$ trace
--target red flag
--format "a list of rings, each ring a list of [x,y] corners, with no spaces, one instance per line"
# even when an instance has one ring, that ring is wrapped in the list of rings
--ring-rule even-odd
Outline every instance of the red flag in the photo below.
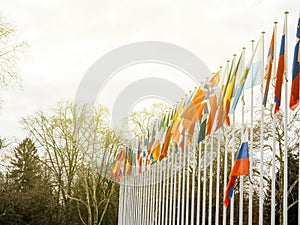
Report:
[[[285,41],[286,25],[284,25],[283,34],[281,40],[280,55],[279,53],[278,65],[276,74],[275,91],[275,95],[274,99],[275,105],[274,113],[276,113],[279,111],[281,102],[281,93],[284,75],[285,69]]]
[[[296,35],[298,40],[297,41],[294,52],[294,57],[292,73],[292,83],[291,87],[290,104],[290,108],[293,110],[295,110],[299,104],[299,92],[300,84],[299,86],[300,80],[300,53],[299,49],[300,45],[300,17],[298,20],[297,34]]]
[[[244,140],[239,149],[237,157],[229,177],[229,181],[225,192],[224,205],[227,208],[229,204],[231,198],[232,198],[234,190],[234,187],[237,176],[246,175],[250,174],[249,169],[249,158],[248,145],[248,141],[246,140]],[[247,137],[247,135],[244,136]]]

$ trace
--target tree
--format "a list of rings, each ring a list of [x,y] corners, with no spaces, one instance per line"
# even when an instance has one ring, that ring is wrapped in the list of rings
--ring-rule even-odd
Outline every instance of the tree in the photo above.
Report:
[[[273,138],[272,133],[273,131],[271,126],[274,115],[271,110],[266,110],[266,114],[264,122],[264,131],[265,129],[264,138],[265,142],[264,146],[265,154],[270,154],[274,151],[276,152],[276,184],[276,224],[283,225],[283,200],[284,178],[284,165],[285,143],[284,137],[285,132],[284,127],[284,118],[283,114],[279,113],[276,114],[275,134],[276,140],[276,146],[274,150],[273,147],[272,142]],[[297,212],[297,204],[298,200],[296,196],[298,195],[298,155],[300,132],[299,128],[300,120],[299,109],[295,112],[290,113],[287,126],[288,138],[287,142],[288,144],[287,148],[288,160],[288,212],[289,216],[288,219],[291,224],[297,223],[297,218],[292,215],[294,215],[293,211]],[[269,221],[269,217],[271,210],[271,189],[272,177],[270,177],[269,173],[264,173],[264,180],[266,181],[265,198],[265,220]],[[266,157],[264,164],[264,171],[271,171],[272,160]]]
[[[156,103],[147,108],[143,108],[142,110],[138,111],[133,111],[129,114],[127,119],[126,120],[129,126],[129,131],[134,137],[135,138],[142,136],[146,136],[153,125],[153,123],[160,119],[165,112],[171,108],[167,105],[162,103]]]
[[[108,120],[108,110],[102,106],[93,108],[86,105],[74,105],[69,102],[60,102],[55,108],[53,113],[49,115],[43,112],[39,112],[32,116],[23,119],[23,123],[33,139],[38,143],[40,147],[45,153],[44,163],[50,171],[53,184],[57,191],[57,203],[63,207],[61,224],[72,224],[80,222],[86,224],[100,224],[106,214],[108,206],[110,202],[110,193],[114,193],[114,183],[104,178],[98,178],[107,174],[106,162],[112,161],[112,156],[117,150],[122,143],[121,139],[117,133],[110,128]],[[107,193],[104,199],[99,199],[101,191]],[[105,206],[100,209],[102,203]]]
[[[32,141],[28,138],[25,138],[18,146],[14,148],[14,155],[11,160],[11,170],[6,175],[1,173],[1,187],[0,224],[59,224],[55,216],[54,215],[56,211],[51,187],[46,176],[44,175],[37,152],[37,150]]]
[[[0,14],[0,87],[6,87],[10,86],[14,84],[20,84],[19,68],[18,65],[21,58],[24,54],[28,47],[27,42],[23,41],[16,41],[15,34],[16,36],[16,28],[10,23],[6,20],[2,14]]]
[[[41,171],[39,157],[37,153],[37,149],[31,139],[25,138],[18,146],[14,148],[14,157],[11,161],[13,168],[11,172],[11,178],[13,178],[14,182],[17,186],[17,191],[26,191],[32,189],[35,184],[40,181],[41,175]]]

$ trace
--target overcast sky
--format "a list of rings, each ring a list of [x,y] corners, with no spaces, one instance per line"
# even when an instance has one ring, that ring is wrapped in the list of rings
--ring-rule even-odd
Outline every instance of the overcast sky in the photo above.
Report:
[[[21,40],[25,40],[30,44],[29,57],[21,63],[21,75],[23,82],[23,90],[13,88],[0,92],[4,101],[3,108],[0,112],[0,136],[24,138],[24,134],[19,123],[21,117],[32,114],[36,110],[47,110],[55,105],[58,100],[73,100],[79,83],[87,69],[100,57],[113,49],[129,43],[143,41],[162,41],[172,43],[185,48],[194,53],[205,62],[211,71],[216,71],[227,59],[231,59],[233,53],[239,53],[244,46],[250,49],[250,40],[259,38],[261,32],[266,31],[266,45],[268,45],[274,20],[279,22],[278,33],[281,33],[284,15],[284,11],[289,11],[289,35],[292,42],[289,46],[291,53],[293,46],[300,4],[298,0],[281,1],[277,0],[205,0],[189,1],[166,0],[161,1],[139,0],[124,1],[98,0],[0,0],[0,9],[5,17],[18,28],[17,36]],[[169,79],[177,73],[174,82],[183,87],[186,91],[194,87],[194,83],[183,74],[165,66],[153,65],[135,66],[119,73],[108,83],[99,97],[100,102],[111,108],[111,103],[121,90],[133,81],[148,76],[159,76]]]

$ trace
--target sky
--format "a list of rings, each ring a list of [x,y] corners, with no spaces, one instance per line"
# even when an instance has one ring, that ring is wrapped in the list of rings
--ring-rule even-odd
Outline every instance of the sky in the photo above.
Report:
[[[0,0],[0,9],[2,13],[17,29],[17,39],[27,41],[30,46],[28,56],[20,62],[20,75],[22,79],[22,89],[14,87],[0,91],[1,96],[4,100],[3,107],[0,111],[0,136],[22,138],[26,135],[20,123],[21,118],[32,114],[38,110],[48,111],[60,100],[73,100],[82,77],[91,65],[103,55],[118,47],[135,42],[146,41],[159,41],[171,43],[182,47],[194,53],[214,72],[236,53],[240,53],[243,47],[251,50],[250,39],[258,40],[262,31],[266,31],[266,43],[269,42],[274,21],[279,21],[278,34],[281,33],[285,10],[289,11],[288,36],[291,41],[288,52],[292,52],[300,6],[299,0],[280,1],[276,0],[193,0],[189,1],[167,0],[158,1],[142,0],[121,1],[101,0],[92,0],[88,1],[78,0]],[[186,91],[193,89],[195,83],[179,71],[164,65],[147,64],[149,65],[136,65],[123,70],[116,74],[106,85],[98,97],[98,101],[111,109],[114,101],[122,90],[132,82],[150,76],[164,77],[178,84]],[[149,104],[145,99],[142,105]]]

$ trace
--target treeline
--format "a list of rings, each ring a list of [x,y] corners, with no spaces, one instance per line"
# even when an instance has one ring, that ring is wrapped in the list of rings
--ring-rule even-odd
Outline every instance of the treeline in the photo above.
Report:
[[[119,186],[103,175],[108,159],[113,161],[113,156],[120,146],[122,141],[119,135],[108,125],[108,111],[103,107],[92,108],[85,106],[76,106],[67,102],[62,102],[57,105],[51,113],[39,112],[21,120],[24,127],[29,136],[19,143],[8,143],[5,138],[1,138],[1,153],[6,155],[1,160],[2,171],[0,173],[0,224],[52,224],[85,224],[89,225],[104,224],[117,224],[118,214],[118,200]]]

